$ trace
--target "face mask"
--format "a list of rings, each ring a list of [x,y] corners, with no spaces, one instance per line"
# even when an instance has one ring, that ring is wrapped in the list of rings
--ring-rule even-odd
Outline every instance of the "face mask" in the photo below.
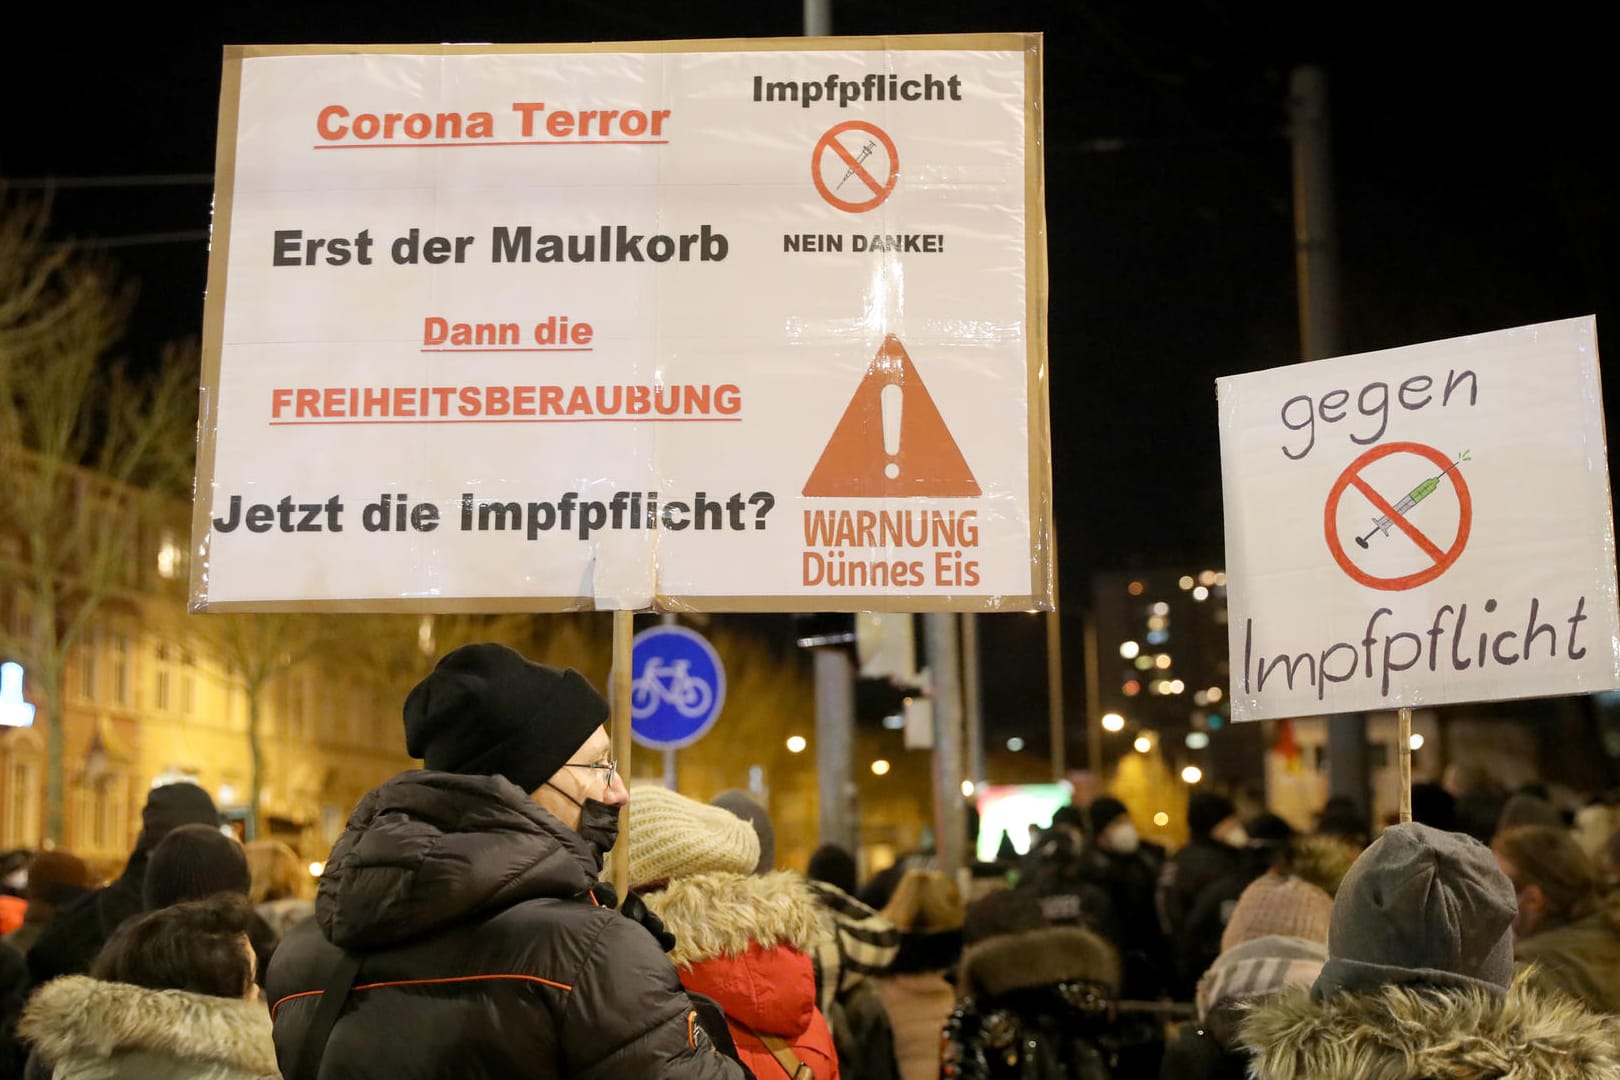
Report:
[[[606,855],[614,846],[618,838],[620,816],[619,808],[589,797],[581,802],[547,781],[547,785],[581,809],[580,820],[575,830],[586,843],[595,852],[599,867]]]
[[[1226,831],[1222,839],[1225,844],[1234,848],[1245,848],[1249,843],[1249,837],[1242,825],[1234,825]]]
[[[1133,823],[1127,821],[1106,831],[1104,837],[1108,849],[1119,854],[1130,854],[1138,851],[1140,839]]]

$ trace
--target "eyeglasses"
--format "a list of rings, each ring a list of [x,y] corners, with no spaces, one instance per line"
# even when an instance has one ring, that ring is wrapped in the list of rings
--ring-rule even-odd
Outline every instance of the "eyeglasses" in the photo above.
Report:
[[[572,762],[566,763],[567,767],[573,767],[589,769],[606,773],[605,781],[608,785],[612,784],[617,773],[617,763],[615,758],[609,757],[606,762],[576,763]]]

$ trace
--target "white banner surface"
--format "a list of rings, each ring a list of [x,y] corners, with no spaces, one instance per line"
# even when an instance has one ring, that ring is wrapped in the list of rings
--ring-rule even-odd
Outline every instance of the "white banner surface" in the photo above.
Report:
[[[1595,321],[1582,318],[1223,378],[1218,381],[1226,530],[1232,708],[1238,721],[1596,691],[1620,687],[1620,618],[1617,614],[1615,557]]]
[[[192,594],[196,609],[348,608],[425,610],[604,607],[736,610],[1047,607],[1052,596],[1037,36],[482,47],[236,47],[227,52],[209,301]]]

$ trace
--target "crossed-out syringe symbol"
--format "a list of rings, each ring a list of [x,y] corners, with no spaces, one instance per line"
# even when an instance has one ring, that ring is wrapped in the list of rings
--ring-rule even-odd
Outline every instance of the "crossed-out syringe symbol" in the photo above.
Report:
[[[1393,510],[1402,517],[1406,517],[1406,512],[1433,493],[1437,488],[1441,479],[1464,462],[1471,460],[1469,453],[1466,449],[1460,454],[1458,459],[1439,474],[1425,480],[1415,487],[1393,506]],[[1387,537],[1393,522],[1390,516],[1381,516],[1374,519],[1374,527],[1364,536],[1355,537],[1355,542],[1363,549],[1369,549],[1368,539],[1380,532]]]
[[[855,160],[855,165],[860,165],[869,157],[876,148],[876,143],[869,139],[861,149]],[[855,171],[854,164],[846,170],[845,175],[834,188],[834,190],[840,189],[844,183],[854,175]]]

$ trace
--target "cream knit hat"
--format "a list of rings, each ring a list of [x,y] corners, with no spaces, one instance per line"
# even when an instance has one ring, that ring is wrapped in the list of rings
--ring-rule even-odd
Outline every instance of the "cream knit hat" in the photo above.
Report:
[[[760,858],[759,838],[751,825],[727,810],[693,800],[655,784],[638,784],[631,786],[628,810],[629,834],[629,878],[632,886],[714,872],[752,874]]]
[[[1269,872],[1260,876],[1243,891],[1222,934],[1221,949],[1223,953],[1236,946],[1268,935],[1295,937],[1326,944],[1334,900],[1322,889],[1297,877]]]

